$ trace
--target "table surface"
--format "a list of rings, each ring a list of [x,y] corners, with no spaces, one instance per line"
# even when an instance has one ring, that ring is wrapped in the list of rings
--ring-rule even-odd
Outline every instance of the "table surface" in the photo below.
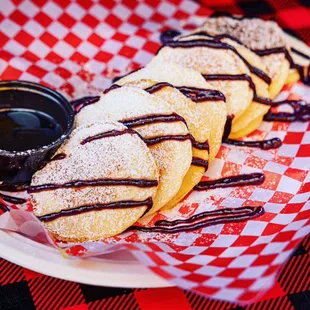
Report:
[[[264,297],[261,301],[243,308],[231,303],[208,299],[193,293],[176,288],[147,289],[98,287],[75,283],[57,279],[36,273],[13,264],[0,258],[0,309],[75,309],[79,310],[94,309],[162,309],[176,309],[180,310],[193,309],[310,309],[310,276],[309,272],[310,260],[310,235],[304,239],[302,243],[282,269],[274,286]],[[310,45],[310,0],[304,0],[267,0],[240,1],[236,0],[203,0],[198,2],[202,3],[213,9],[233,13],[255,15],[270,18],[275,18],[284,29],[293,35],[298,37]],[[11,0],[17,5],[24,0]],[[15,17],[23,19],[23,15]],[[37,0],[33,2],[43,2]]]

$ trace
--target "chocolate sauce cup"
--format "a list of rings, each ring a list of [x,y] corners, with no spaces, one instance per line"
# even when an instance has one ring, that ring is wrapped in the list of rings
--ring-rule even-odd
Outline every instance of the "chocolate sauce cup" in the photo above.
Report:
[[[45,86],[39,84],[26,81],[0,81],[0,109],[29,109],[44,113],[52,117],[62,128],[63,134],[50,144],[34,149],[23,151],[8,151],[0,149],[0,189],[7,190],[21,189],[30,183],[33,173],[39,169],[45,162],[49,160],[72,131],[74,122],[74,109],[66,98],[57,92]]]

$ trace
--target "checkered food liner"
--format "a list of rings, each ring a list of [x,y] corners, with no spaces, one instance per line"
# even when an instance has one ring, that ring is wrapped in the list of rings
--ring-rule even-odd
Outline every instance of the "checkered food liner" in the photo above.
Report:
[[[244,173],[263,172],[267,179],[262,185],[210,190],[206,192],[194,191],[173,210],[155,215],[143,224],[150,225],[160,219],[185,218],[198,213],[224,207],[256,206],[263,205],[266,213],[258,218],[244,222],[215,225],[190,232],[171,234],[129,232],[94,243],[74,244],[59,244],[48,235],[42,226],[31,213],[32,205],[28,202],[21,206],[11,205],[11,212],[0,215],[0,228],[18,232],[38,242],[51,244],[60,248],[62,253],[71,257],[88,257],[125,248],[152,271],[184,289],[190,289],[213,298],[245,303],[258,299],[273,283],[280,267],[310,230],[310,123],[263,123],[248,139],[259,139],[279,137],[284,141],[280,149],[267,151],[223,145],[217,157],[207,172],[206,177],[217,178]],[[88,1],[4,1],[0,15],[0,35],[1,39],[0,62],[0,79],[24,79],[42,83],[61,91],[71,98],[97,93],[111,84],[111,78],[146,64],[158,49],[160,30],[167,28],[189,28],[200,22],[203,16],[209,15],[211,11],[189,1],[125,1],[121,3]],[[296,84],[283,90],[278,99],[302,99],[310,101],[310,90],[302,84]]]

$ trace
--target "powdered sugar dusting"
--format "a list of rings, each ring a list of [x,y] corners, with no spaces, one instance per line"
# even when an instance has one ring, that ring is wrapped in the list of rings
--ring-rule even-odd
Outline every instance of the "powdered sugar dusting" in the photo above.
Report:
[[[77,125],[100,120],[104,117],[114,120],[123,121],[155,114],[170,115],[176,112],[166,101],[141,89],[135,87],[123,86],[124,87],[112,90],[102,96],[99,102],[94,105],[86,106],[77,116]],[[160,176],[159,189],[155,199],[152,211],[161,207],[171,199],[176,194],[180,187],[184,176],[189,168],[192,156],[191,142],[188,140],[184,141],[169,141],[160,143],[150,147],[151,150],[160,171]],[[186,126],[182,121],[177,122],[165,122],[149,124],[133,128],[144,138],[150,138],[168,135],[184,135],[188,134],[188,130]]]
[[[108,178],[113,179],[142,179],[155,180],[159,178],[155,162],[150,152],[138,135],[134,134],[128,134],[100,139],[81,145],[81,141],[87,137],[113,130],[123,130],[127,128],[120,123],[112,122],[101,123],[89,124],[81,126],[74,130],[69,139],[57,152],[67,154],[65,159],[51,162],[44,168],[35,174],[31,185],[37,185],[49,183],[61,184],[76,180],[92,180]],[[32,199],[34,206],[34,211],[37,216],[85,205],[100,203],[108,203],[123,200],[141,201],[153,196],[157,188],[141,188],[126,186],[101,186],[97,187],[70,188],[53,190],[32,194]],[[91,215],[81,215],[77,218],[73,216],[53,221],[46,226],[52,228],[58,236],[68,230],[60,228],[66,223],[83,222],[85,226],[77,228],[82,230],[87,228],[91,231],[95,222],[86,224],[86,220]],[[140,212],[132,212],[131,218],[127,216],[118,221],[118,229],[123,228],[127,218],[129,225],[139,218],[138,214],[142,215],[145,208],[137,208]],[[98,215],[107,211],[91,212],[98,220],[107,219],[107,215]],[[117,215],[117,210],[111,210],[111,214]],[[93,234],[99,234],[94,229]],[[72,235],[75,231],[72,226]],[[81,239],[81,235],[75,237]],[[131,214],[130,210],[125,211]]]
[[[206,31],[213,35],[222,34],[229,34],[235,37],[241,41],[247,46],[252,49],[266,49],[275,47],[284,46],[285,42],[283,34],[283,30],[278,26],[276,22],[272,21],[265,21],[261,19],[257,18],[253,18],[249,19],[246,18],[239,20],[224,16],[225,17],[208,18],[200,29],[206,30]]]

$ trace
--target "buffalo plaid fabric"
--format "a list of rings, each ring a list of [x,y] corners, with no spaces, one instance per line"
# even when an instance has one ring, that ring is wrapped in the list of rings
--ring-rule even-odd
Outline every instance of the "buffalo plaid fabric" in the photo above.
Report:
[[[63,0],[46,1],[42,0],[5,0],[0,10],[0,75],[2,79],[24,79],[39,82],[59,89],[71,96],[76,96],[73,85],[82,84],[90,84],[95,88],[101,89],[110,83],[110,76],[141,66],[152,56],[159,46],[157,38],[152,36],[149,30],[161,24],[165,27],[173,27],[179,19],[190,19],[191,13],[200,16],[209,15],[213,9],[224,11],[275,18],[284,29],[310,44],[310,14],[308,1],[234,1],[230,0],[214,1],[201,1],[209,7],[198,4],[189,5],[189,1],[125,1],[116,5],[115,1]],[[99,288],[55,279],[32,272],[2,260],[0,264],[0,309],[69,309],[166,309],[217,309],[242,308],[236,305],[204,298],[196,294],[174,288],[137,290],[131,289]],[[262,300],[245,308],[247,309],[306,309],[310,308],[309,286],[309,236],[283,268],[276,284]],[[93,75],[89,75],[84,64],[92,68]],[[111,50],[117,51],[115,55]]]
[[[292,309],[303,310],[310,309],[310,275],[309,271],[310,259],[309,253],[310,249],[310,235],[301,244],[287,263],[283,266],[276,283],[262,300],[244,307],[232,303],[219,301],[202,297],[189,291],[184,291],[175,287],[169,288],[147,289],[99,287],[75,283],[57,279],[42,275],[23,268],[4,260],[0,260],[0,310],[15,309],[72,309],[77,310],[116,309],[167,310],[176,309],[180,310],[201,309],[215,310],[222,309],[253,309],[257,310],[270,309]]]

